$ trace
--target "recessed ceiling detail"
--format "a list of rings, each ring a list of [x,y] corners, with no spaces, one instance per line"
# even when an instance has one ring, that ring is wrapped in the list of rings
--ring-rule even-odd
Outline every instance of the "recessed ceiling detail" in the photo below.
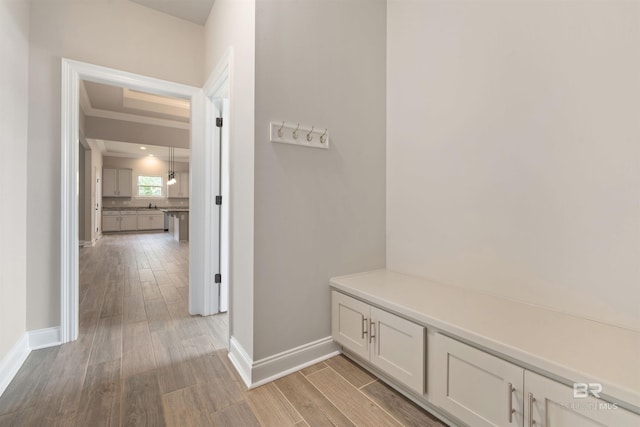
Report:
[[[93,140],[100,151],[102,152],[103,156],[114,157],[137,158],[150,156],[165,160],[167,160],[169,151],[168,147],[164,146],[151,145],[145,144],[146,145],[125,142],[104,140]],[[175,148],[174,152],[176,161],[183,162],[189,162],[190,156],[190,150],[182,148]],[[145,147],[144,151],[141,147]]]
[[[82,110],[87,116],[134,122],[152,125],[186,129],[190,129],[190,104],[189,100],[167,97],[124,88],[87,81],[82,81],[80,87],[80,103]]]

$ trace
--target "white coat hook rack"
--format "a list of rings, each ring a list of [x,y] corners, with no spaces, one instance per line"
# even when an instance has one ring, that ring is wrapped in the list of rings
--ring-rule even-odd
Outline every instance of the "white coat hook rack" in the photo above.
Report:
[[[275,142],[315,148],[329,149],[329,136],[328,129],[319,127],[317,131],[315,126],[302,126],[298,123],[288,123],[285,121],[279,121],[275,122],[270,122],[270,141]]]

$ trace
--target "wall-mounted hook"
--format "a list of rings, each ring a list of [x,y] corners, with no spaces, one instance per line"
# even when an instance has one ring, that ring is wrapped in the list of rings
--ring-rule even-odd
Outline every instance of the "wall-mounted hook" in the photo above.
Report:
[[[313,125],[311,129],[311,130],[307,135],[306,137],[307,141],[311,142],[313,139],[312,133],[314,129]]]
[[[283,121],[281,126],[278,131],[278,136],[282,138],[284,134],[283,130],[285,122],[286,121]]]
[[[328,130],[326,128],[324,132],[320,137],[320,142],[324,144],[326,142],[327,136],[327,134],[326,136]]]
[[[297,139],[299,135],[298,134],[297,132],[299,128],[299,124],[298,122],[296,129],[294,130],[292,135],[294,139]]]

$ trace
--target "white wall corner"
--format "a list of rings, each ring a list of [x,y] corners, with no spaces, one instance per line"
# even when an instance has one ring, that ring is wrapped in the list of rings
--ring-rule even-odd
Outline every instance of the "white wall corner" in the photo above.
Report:
[[[332,337],[326,337],[257,361],[253,362],[241,345],[232,337],[231,339],[229,357],[248,388],[255,388],[332,357],[341,353],[338,345],[334,342]]]
[[[36,350],[50,347],[62,344],[61,339],[61,328],[59,326],[31,331],[28,332],[28,343],[31,350]]]
[[[25,333],[0,362],[0,397],[3,394],[19,370],[30,353],[28,333]]]

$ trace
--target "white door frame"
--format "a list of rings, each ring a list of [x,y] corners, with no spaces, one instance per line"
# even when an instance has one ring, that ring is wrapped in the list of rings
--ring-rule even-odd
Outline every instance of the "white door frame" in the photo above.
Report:
[[[208,223],[214,226],[219,220],[219,231],[211,230],[211,234],[217,235],[220,245],[216,248],[212,248],[210,254],[218,259],[217,270],[211,269],[209,279],[213,284],[215,274],[220,273],[222,278],[221,283],[214,288],[215,295],[212,299],[212,313],[220,311],[224,312],[228,311],[230,294],[229,290],[231,281],[230,274],[230,209],[231,202],[230,191],[230,133],[231,119],[230,115],[231,89],[230,79],[232,66],[233,48],[228,48],[216,67],[209,76],[203,88],[203,92],[205,105],[204,112],[206,116],[206,144],[212,148],[209,157],[214,164],[219,165],[221,172],[208,176],[212,189],[221,189],[222,203],[221,209],[212,213]],[[224,117],[224,124],[221,132],[216,128],[215,117]]]
[[[205,151],[205,130],[210,120],[204,112],[206,98],[199,88],[62,58],[61,134],[61,261],[60,283],[61,289],[61,325],[60,336],[62,344],[77,339],[79,327],[78,206],[78,161],[77,148],[79,133],[79,80],[84,80],[134,89],[161,95],[189,99],[192,106],[191,118],[190,231],[190,269],[189,294],[207,295],[210,288],[205,272],[210,269],[210,240],[204,232],[207,219],[211,217],[211,190],[204,176],[213,166],[207,156],[200,155]],[[213,301],[209,298],[199,300],[195,304],[190,297],[190,313],[208,315]]]

